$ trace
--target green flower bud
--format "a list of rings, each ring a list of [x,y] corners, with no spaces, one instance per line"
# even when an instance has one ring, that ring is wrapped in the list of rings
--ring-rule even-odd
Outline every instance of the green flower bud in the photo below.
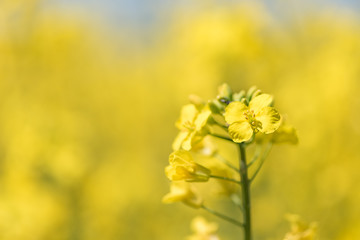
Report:
[[[241,101],[241,99],[245,97],[245,91],[243,90],[238,93],[234,93],[232,96],[232,100],[235,101]]]
[[[232,99],[232,91],[229,85],[225,83],[221,85],[218,90],[219,93],[217,97],[219,99],[225,99],[229,101],[233,100]]]

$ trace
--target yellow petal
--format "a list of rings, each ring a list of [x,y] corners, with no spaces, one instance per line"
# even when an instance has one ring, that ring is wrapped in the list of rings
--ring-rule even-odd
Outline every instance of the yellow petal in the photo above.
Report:
[[[177,151],[176,151],[170,154],[169,159],[169,163],[172,164],[176,162],[177,163],[181,162],[183,164],[190,164],[194,163],[194,161],[191,154],[187,151],[181,150]]]
[[[181,110],[180,118],[176,123],[176,127],[178,127],[180,129],[184,129],[184,126],[182,125],[189,123],[193,123],[198,113],[198,111],[195,106],[196,105],[190,104],[186,104],[188,105],[183,106]]]
[[[188,136],[189,134],[189,132],[185,131],[180,131],[176,137],[172,145],[172,147],[174,151],[179,150],[180,150],[183,143]]]
[[[271,107],[264,107],[266,108],[262,108],[256,116],[256,120],[261,122],[262,126],[263,127],[259,129],[260,131],[266,134],[271,133],[277,130],[279,127],[281,123],[281,117],[280,115],[275,108]]]
[[[182,148],[187,151],[190,151],[192,147],[196,133],[195,131],[191,132],[190,132],[187,137],[186,140],[185,138],[182,144]]]
[[[196,130],[199,131],[205,126],[207,122],[210,115],[211,115],[211,111],[209,110],[204,110],[199,114],[198,114],[196,118],[194,123],[195,127]]]
[[[271,95],[267,94],[261,94],[252,99],[249,104],[249,108],[252,110],[254,110],[256,116],[259,112],[260,112],[262,108],[270,106],[273,101],[273,97]]]
[[[235,122],[244,121],[245,119],[245,117],[244,112],[249,109],[248,108],[244,103],[240,102],[232,102],[226,107],[225,112],[225,119],[228,124],[231,124]]]
[[[247,141],[252,137],[253,133],[253,131],[250,124],[246,121],[241,121],[243,122],[236,122],[231,124],[228,129],[229,131],[229,133],[234,142],[240,143],[243,142]]]

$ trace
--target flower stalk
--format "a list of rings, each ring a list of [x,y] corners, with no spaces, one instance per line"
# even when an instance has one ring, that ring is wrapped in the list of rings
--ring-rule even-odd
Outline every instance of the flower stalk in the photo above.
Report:
[[[231,223],[239,227],[244,228],[244,224],[234,219],[223,214],[209,208],[203,205],[200,207],[213,215],[218,217]]]
[[[240,168],[239,173],[241,180],[242,203],[243,205],[243,215],[244,233],[243,231],[244,236],[244,240],[252,240],[251,218],[251,212],[250,191],[250,182],[248,176],[248,170],[246,160],[246,151],[244,142],[239,144],[240,155],[239,162]]]
[[[217,217],[242,228],[243,232],[243,240],[253,240],[251,208],[251,185],[261,169],[271,149],[273,144],[286,143],[296,144],[298,141],[296,131],[293,127],[284,123],[284,119],[274,107],[273,97],[268,94],[263,94],[257,87],[252,87],[248,92],[242,91],[235,94],[226,83],[219,87],[219,93],[215,100],[204,101],[196,96],[190,96],[191,103],[184,106],[181,111],[180,117],[176,123],[179,132],[173,143],[173,152],[169,157],[169,164],[165,169],[165,174],[172,183],[170,191],[163,199],[163,203],[181,202],[193,208],[200,208]],[[203,203],[207,201],[200,196],[192,184],[194,182],[214,186],[210,178],[219,180],[217,185],[222,189],[215,188],[217,193],[227,196],[240,211],[241,221],[209,208]],[[221,144],[231,143],[238,147],[238,165],[233,165],[233,161],[229,161],[222,156],[217,146],[212,143],[218,139],[225,140]],[[213,239],[217,227],[208,226],[201,221],[201,227],[197,228],[198,232],[195,237],[201,236],[201,239]],[[246,147],[255,145],[255,152],[247,162]],[[249,167],[254,168],[251,175],[249,173]],[[201,156],[201,162],[194,159]]]

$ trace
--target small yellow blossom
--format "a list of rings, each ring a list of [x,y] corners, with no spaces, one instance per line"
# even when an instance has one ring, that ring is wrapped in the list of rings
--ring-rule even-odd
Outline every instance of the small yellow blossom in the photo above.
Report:
[[[200,110],[193,104],[188,104],[182,107],[180,118],[176,123],[177,127],[180,131],[174,141],[172,146],[173,150],[177,150],[182,149],[189,151],[193,145],[201,141],[203,137],[207,134],[205,127],[208,120],[211,114],[210,108],[206,105]]]
[[[193,146],[192,151],[193,152],[206,156],[210,157],[214,155],[218,152],[217,145],[213,143],[213,142],[210,136],[205,136],[202,141],[201,141],[197,144]]]
[[[170,187],[170,192],[163,197],[162,200],[163,203],[168,203],[181,202],[185,203],[185,204],[195,208],[200,208],[202,205],[203,201],[195,192],[193,188],[191,188],[190,184],[185,182],[173,182]]]
[[[203,217],[197,216],[199,217],[194,218],[191,223],[191,228],[194,233],[194,234],[187,238],[187,240],[219,240],[219,237],[215,234],[218,229],[218,225],[215,223],[211,222],[211,223],[206,221]]]
[[[280,125],[280,121],[281,117],[275,108],[271,107],[270,106],[273,100],[272,96],[267,94],[262,94],[257,96],[250,101],[249,106],[242,102],[232,102],[226,107],[225,112],[225,119],[228,124],[230,124],[229,129],[229,133],[234,142],[244,142],[250,140],[254,133],[261,132],[267,134],[272,133],[277,130]]]
[[[172,153],[169,157],[169,161],[170,165],[165,168],[165,173],[168,178],[173,181],[184,180],[190,182],[201,182],[208,181],[210,174],[210,170],[199,164],[195,163],[190,153],[184,150],[180,150]]]
[[[262,134],[258,134],[256,137],[256,142],[259,143],[267,142],[271,142],[275,144],[287,143],[292,144],[297,144],[299,140],[298,139],[297,130],[292,126],[282,121],[282,122],[279,128],[273,133],[268,135]]]
[[[285,235],[284,240],[313,240],[317,239],[316,236],[316,230],[317,226],[316,223],[306,224],[308,223],[303,222],[299,216],[291,214],[286,217],[290,221],[291,225],[291,231]]]

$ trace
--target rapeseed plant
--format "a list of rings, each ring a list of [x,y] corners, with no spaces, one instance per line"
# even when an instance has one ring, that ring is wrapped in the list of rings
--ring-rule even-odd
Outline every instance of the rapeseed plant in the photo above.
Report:
[[[264,93],[255,87],[250,88],[247,92],[243,91],[234,93],[226,83],[219,87],[218,96],[206,103],[197,96],[192,95],[190,99],[192,103],[184,106],[181,111],[180,117],[176,124],[180,131],[173,144],[174,152],[169,155],[169,165],[165,169],[166,176],[172,181],[171,190],[163,199],[164,204],[180,201],[194,208],[200,208],[243,229],[243,240],[254,240],[252,229],[251,200],[251,184],[259,172],[273,144],[282,143],[296,144],[298,140],[296,129],[285,122],[283,118],[274,106],[273,96]],[[201,196],[195,194],[196,190],[189,182],[207,182],[210,178],[214,178],[222,182],[223,194],[229,197],[235,206],[241,209],[242,220],[227,215],[209,208]],[[218,138],[237,145],[239,150],[239,164],[236,166],[221,156],[209,137]],[[195,234],[188,238],[203,240],[219,239],[215,232],[218,226],[207,223],[203,218],[196,218],[192,224]],[[315,232],[313,227],[302,226],[297,218],[291,217],[292,226],[291,232],[287,233],[284,240],[314,240]],[[208,160],[206,167],[196,162],[191,152],[215,157]],[[260,151],[255,152],[251,162],[247,160],[246,149],[254,144]],[[255,162],[259,162],[255,171],[250,177],[249,169]]]

